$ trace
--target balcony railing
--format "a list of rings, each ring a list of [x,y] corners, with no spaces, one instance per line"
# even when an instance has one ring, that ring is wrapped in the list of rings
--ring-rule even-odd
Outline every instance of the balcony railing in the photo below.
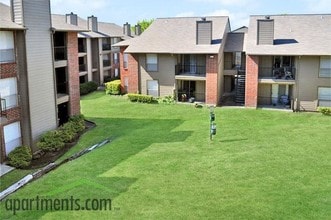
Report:
[[[67,50],[65,46],[56,46],[58,47],[54,47],[54,57],[55,61],[62,60],[66,60],[67,58]]]
[[[205,76],[206,74],[206,66],[198,65],[189,65],[177,64],[175,67],[175,74],[178,75],[194,75]]]
[[[15,53],[14,49],[1,49],[0,52],[0,63],[5,63],[14,62],[15,60]]]
[[[102,45],[102,49],[103,51],[110,50],[111,50],[111,44],[105,43],[103,44]]]
[[[0,102],[1,100],[0,105],[0,117],[5,116],[6,116],[6,112],[5,114],[6,110],[6,99],[0,98]]]
[[[196,101],[203,102],[205,101],[205,93],[203,92],[199,93],[194,91],[188,91],[178,90],[176,93],[177,101],[182,102],[192,102]]]
[[[290,67],[272,68],[274,67],[268,68],[264,67],[260,67],[259,70],[259,78],[265,78],[263,77],[278,79],[294,80],[295,78],[296,72],[296,68],[294,67]]]
[[[79,72],[82,72],[87,71],[86,64],[83,64],[79,65]]]
[[[86,51],[86,47],[83,45],[78,45],[78,52],[81,53],[85,53]]]
[[[103,60],[103,66],[106,67],[111,66],[111,64],[110,60]]]
[[[57,83],[57,93],[68,94],[68,85],[67,87],[68,83],[66,82],[60,82],[62,83]]]

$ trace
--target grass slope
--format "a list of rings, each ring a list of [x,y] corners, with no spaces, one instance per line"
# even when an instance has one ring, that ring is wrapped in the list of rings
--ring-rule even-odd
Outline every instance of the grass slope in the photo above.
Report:
[[[112,142],[74,161],[70,162],[32,183],[10,196],[7,200],[41,197],[46,198],[69,198],[73,196],[83,201],[89,199],[112,198],[112,211],[36,211],[18,211],[14,216],[11,211],[6,211],[6,200],[1,202],[1,219],[70,219],[74,218],[85,219],[199,219],[203,218],[214,219],[221,218],[236,219],[327,219],[331,214],[331,175],[330,168],[331,118],[318,114],[238,109],[216,108],[217,134],[213,141],[209,141],[209,112],[207,108],[197,109],[189,105],[154,105],[131,103],[121,97],[113,97],[97,92],[82,98],[82,111],[85,116],[96,123],[97,127],[84,135],[78,144],[67,153],[63,158],[111,136]]]

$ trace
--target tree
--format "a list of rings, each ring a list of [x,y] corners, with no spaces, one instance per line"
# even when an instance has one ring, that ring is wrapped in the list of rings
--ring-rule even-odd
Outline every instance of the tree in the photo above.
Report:
[[[137,25],[138,23],[141,27],[141,32],[143,32],[151,25],[154,20],[155,19],[144,19],[142,20],[137,22]]]

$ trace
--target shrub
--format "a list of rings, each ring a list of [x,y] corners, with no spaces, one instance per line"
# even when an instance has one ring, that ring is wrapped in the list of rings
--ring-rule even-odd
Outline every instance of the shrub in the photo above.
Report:
[[[18,168],[25,168],[29,166],[31,162],[32,158],[32,153],[30,147],[26,146],[20,146],[16,148],[8,154],[8,161],[10,165],[15,167]]]
[[[117,95],[121,94],[121,81],[119,80],[115,80],[107,83],[105,83],[106,94]]]
[[[84,131],[85,127],[85,124],[84,117],[81,113],[80,115],[73,116],[69,118],[69,122],[66,123],[71,123],[72,128],[76,134],[77,133]]]
[[[74,123],[70,122],[68,122],[66,123],[60,127],[58,131],[60,132],[60,136],[63,141],[63,142],[68,143],[72,141],[76,135],[77,134]]]
[[[47,152],[48,151],[56,151],[64,147],[65,145],[64,141],[63,141],[61,136],[61,132],[57,130],[52,130],[54,131],[49,131],[43,134],[40,139],[37,143],[37,147],[43,151]]]
[[[88,82],[80,84],[80,95],[85,95],[94,91],[97,90],[98,86],[99,85],[95,82],[93,81],[89,81],[91,82]]]
[[[331,107],[318,107],[318,111],[322,113],[324,115],[326,115],[331,116]]]
[[[175,102],[175,100],[173,96],[169,95],[158,99],[158,103],[161,104],[174,104]]]
[[[150,103],[154,102],[154,98],[153,97],[149,95],[136,94],[130,93],[132,94],[128,94],[128,97],[131,102],[137,102],[146,103]]]

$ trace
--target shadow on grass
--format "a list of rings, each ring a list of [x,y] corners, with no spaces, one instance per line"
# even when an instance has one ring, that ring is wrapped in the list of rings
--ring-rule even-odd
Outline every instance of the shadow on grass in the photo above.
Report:
[[[192,131],[173,131],[185,121],[182,120],[168,119],[104,118],[89,118],[89,120],[96,122],[97,126],[92,130],[81,140],[81,144],[85,145],[84,148],[90,146],[91,143],[96,143],[109,137],[115,137],[112,142],[94,151],[79,158],[70,164],[63,165],[63,169],[59,168],[52,172],[58,172],[54,175],[45,175],[43,183],[31,183],[38,185],[30,189],[28,195],[26,191],[18,195],[13,194],[14,198],[35,198],[38,194],[47,199],[67,199],[72,196],[83,201],[90,199],[113,199],[125,192],[138,180],[137,178],[123,177],[100,177],[100,175],[140,152],[155,143],[183,142],[192,135]],[[39,219],[51,210],[37,210],[35,204],[31,211],[21,211],[17,213],[16,217],[30,219]],[[13,213],[7,212],[2,212],[1,217],[6,218],[13,217]],[[4,204],[1,204],[1,209],[4,210]],[[84,211],[80,214],[84,215]]]
[[[221,140],[218,142],[224,142],[222,143],[231,142],[245,141],[249,139],[245,138],[238,138],[236,139],[231,139]]]

